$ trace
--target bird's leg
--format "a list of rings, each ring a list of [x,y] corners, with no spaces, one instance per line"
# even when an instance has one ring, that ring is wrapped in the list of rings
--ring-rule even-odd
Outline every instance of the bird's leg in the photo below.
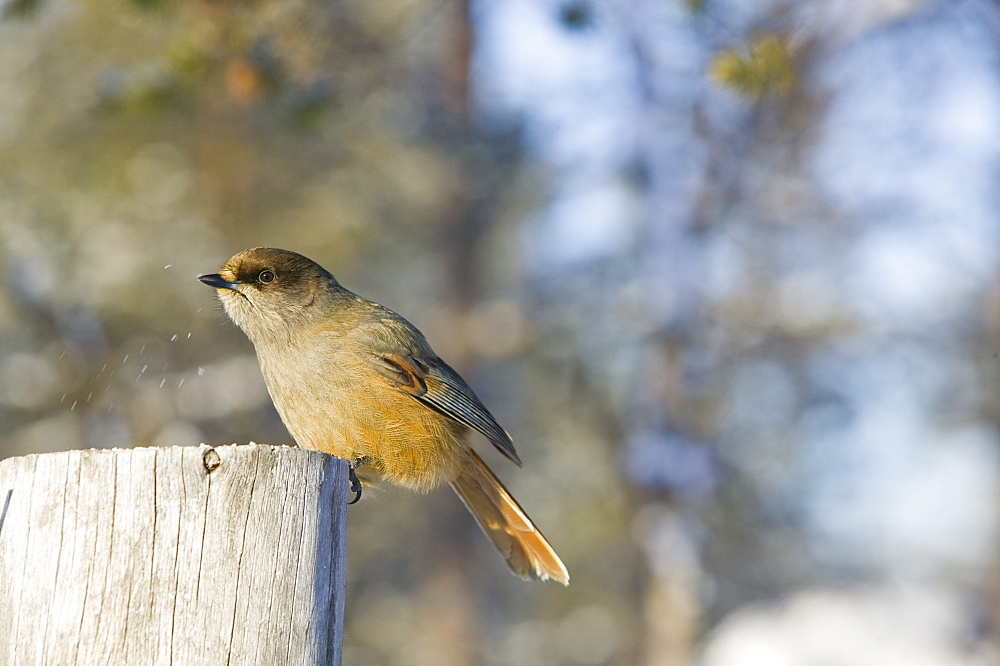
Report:
[[[349,478],[351,486],[351,491],[355,493],[354,499],[348,502],[348,506],[358,502],[361,498],[362,494],[362,486],[356,474],[355,469],[360,466],[367,463],[369,461],[365,455],[349,462]]]

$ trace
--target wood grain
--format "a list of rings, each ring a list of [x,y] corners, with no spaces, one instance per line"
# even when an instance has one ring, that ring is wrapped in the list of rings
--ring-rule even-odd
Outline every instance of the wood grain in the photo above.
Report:
[[[346,462],[318,452],[263,445],[91,450],[32,455],[0,461],[0,664],[339,664],[343,614],[348,475]]]

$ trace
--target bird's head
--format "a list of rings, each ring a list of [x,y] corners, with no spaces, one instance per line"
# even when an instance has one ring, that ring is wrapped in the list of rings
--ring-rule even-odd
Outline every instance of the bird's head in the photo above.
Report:
[[[272,248],[253,248],[240,252],[229,259],[218,273],[198,275],[199,280],[215,289],[228,315],[248,336],[254,343],[269,338],[284,338],[299,327],[306,325],[318,315],[316,305],[325,306],[341,288],[332,275],[315,262],[295,252]]]

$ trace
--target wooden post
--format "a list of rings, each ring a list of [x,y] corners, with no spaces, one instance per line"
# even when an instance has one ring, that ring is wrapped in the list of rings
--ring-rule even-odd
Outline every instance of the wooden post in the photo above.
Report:
[[[341,659],[348,473],[346,462],[321,453],[282,446],[230,446],[88,450],[32,455],[0,461],[0,664],[338,664]]]

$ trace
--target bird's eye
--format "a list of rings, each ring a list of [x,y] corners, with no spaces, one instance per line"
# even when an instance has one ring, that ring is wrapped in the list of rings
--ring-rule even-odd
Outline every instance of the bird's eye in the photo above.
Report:
[[[270,283],[274,281],[275,275],[271,270],[265,270],[260,273],[258,277],[258,281],[262,283]]]

